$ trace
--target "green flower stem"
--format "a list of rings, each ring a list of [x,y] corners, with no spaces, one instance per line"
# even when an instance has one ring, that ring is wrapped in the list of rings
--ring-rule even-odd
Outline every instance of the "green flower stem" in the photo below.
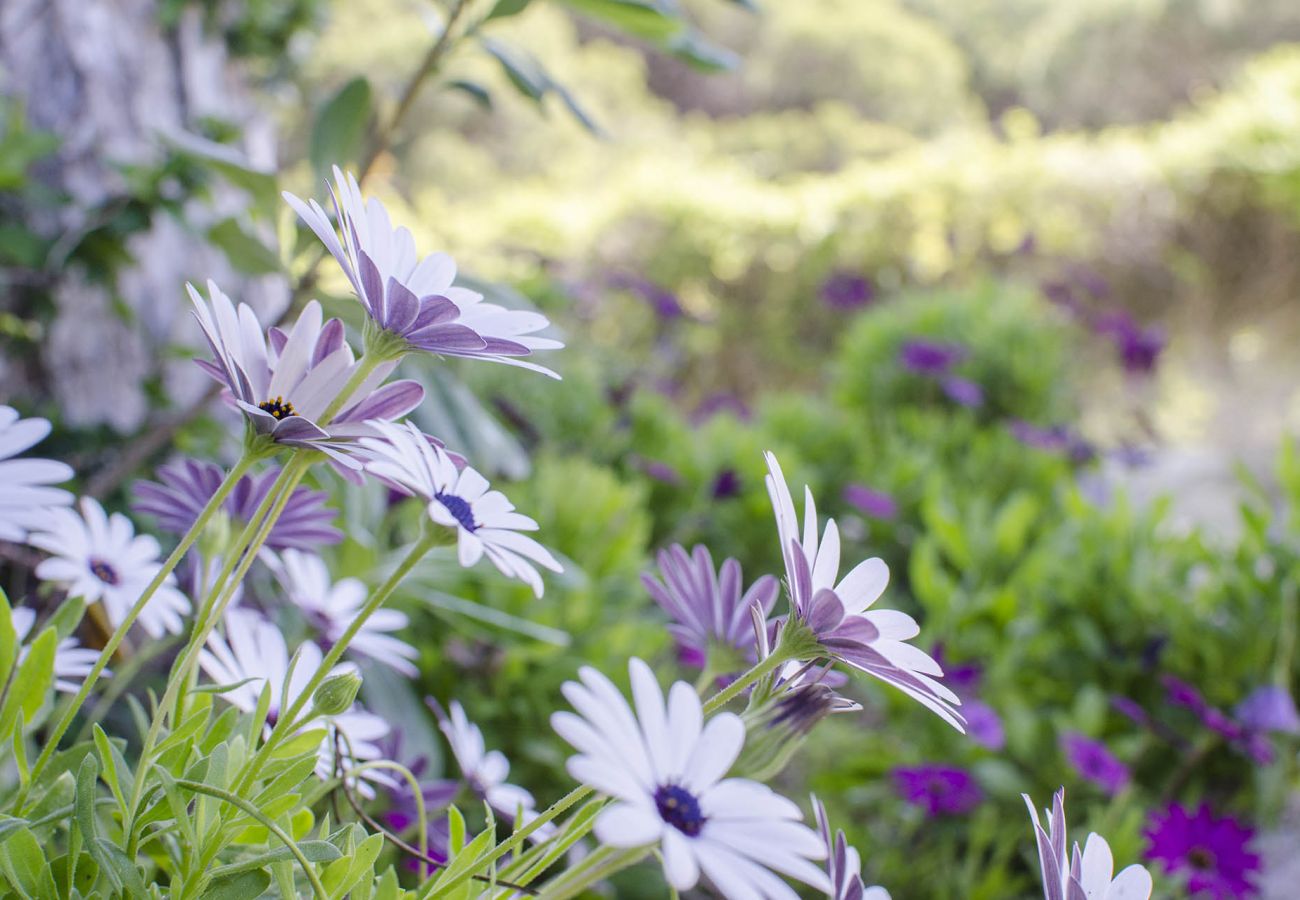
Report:
[[[606,846],[595,851],[576,866],[561,875],[553,882],[545,886],[540,895],[543,900],[566,900],[579,894],[585,889],[617,872],[638,862],[650,854],[652,848],[644,847],[619,850]]]
[[[265,827],[281,841],[297,860],[311,886],[316,897],[326,900],[330,897],[320,881],[311,864],[291,836],[250,802],[235,794],[198,782],[186,780],[177,780],[177,786],[195,793],[205,794],[221,800],[239,809]]]
[[[506,867],[498,873],[502,879],[509,879],[513,884],[526,886],[550,868],[559,857],[590,832],[594,827],[596,816],[592,815],[577,825],[571,818],[556,837],[548,841],[536,845],[524,853],[518,856]],[[501,900],[507,900],[510,896],[508,891],[497,896]],[[604,804],[604,800],[597,798],[593,803]]]
[[[475,869],[464,872],[440,888],[432,897],[441,897],[450,895],[453,891],[471,879],[477,871],[484,871],[490,868],[493,864],[519,847],[532,833],[593,793],[593,789],[584,785],[576,788],[556,802],[526,825],[516,831],[479,862]]]
[[[703,704],[703,712],[705,716],[715,713],[761,679],[775,671],[791,658],[783,653],[779,644],[772,653]]]
[[[388,360],[378,354],[372,353],[365,353],[359,361],[352,375],[341,390],[337,394],[322,414],[318,417],[317,424],[323,427],[329,423],[343,408],[349,401],[358,389],[380,364]]]
[[[113,657],[129,630],[153,596],[174,570],[185,554],[197,540],[209,522],[238,482],[257,459],[256,455],[245,453],[235,464],[204,507],[193,524],[164,562],[120,624],[111,635],[79,690],[59,721],[44,739],[44,746],[32,769],[29,782],[22,790],[15,804],[16,809],[23,810],[29,785],[36,783],[56,751],[59,743],[70,727],[76,715],[94,688],[99,678]]]
[[[437,533],[426,530],[397,567],[373,593],[346,630],[328,651],[319,667],[290,706],[282,712],[271,734],[248,763],[238,783],[241,791],[253,782],[268,756],[281,741],[291,734],[297,720],[321,683],[338,663],[342,655],[371,616],[386,602],[398,585],[427,552],[441,542]]]
[[[267,496],[275,498],[243,553],[229,586],[211,606],[206,617],[193,629],[186,647],[172,671],[163,696],[154,714],[139,756],[139,767],[130,807],[133,821],[139,812],[141,796],[154,749],[161,734],[163,724],[178,709],[202,648],[271,531],[297,485],[312,463],[314,454],[298,453],[288,463]],[[234,548],[228,555],[233,558],[241,553]]]
[[[170,635],[162,640],[148,641],[120,665],[115,666],[106,689],[89,711],[81,728],[74,739],[74,743],[80,743],[90,739],[92,726],[103,720],[121,697],[131,686],[137,674],[147,665],[160,656],[170,651],[179,644],[178,636]]]

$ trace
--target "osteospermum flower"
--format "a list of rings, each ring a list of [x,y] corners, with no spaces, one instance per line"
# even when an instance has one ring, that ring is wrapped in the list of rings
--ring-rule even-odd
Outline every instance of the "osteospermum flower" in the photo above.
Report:
[[[149,535],[136,535],[129,519],[120,513],[107,514],[96,500],[84,497],[79,503],[80,515],[72,509],[61,508],[48,511],[38,530],[30,535],[29,544],[53,555],[36,566],[37,578],[60,585],[69,595],[83,597],[88,604],[99,603],[113,626],[121,623],[160,569],[158,541]],[[141,612],[137,622],[154,638],[166,633],[180,634],[184,626],[181,618],[190,611],[190,602],[175,586],[174,578],[168,575]]]
[[[265,334],[252,309],[242,302],[237,309],[212,281],[208,281],[211,308],[191,284],[188,288],[198,320],[214,354],[215,362],[197,361],[208,374],[226,386],[235,405],[243,411],[257,432],[283,444],[319,449],[346,466],[356,465],[332,444],[370,433],[365,421],[397,419],[417,406],[423,397],[423,388],[415,381],[405,380],[382,384],[396,366],[396,361],[383,361],[346,397],[328,422],[318,421],[339,398],[359,364],[345,340],[343,325],[338,319],[324,320],[319,302],[309,302],[288,334],[275,327]]]
[[[935,764],[926,764],[913,767],[901,767],[894,770],[892,776],[897,792],[909,804],[921,807],[931,816],[945,815],[950,816],[967,814],[983,801],[983,792],[971,774],[965,770],[957,767]]]
[[[98,651],[82,647],[75,638],[69,637],[60,640],[56,647],[53,666],[56,690],[68,693],[77,693],[84,679],[91,671],[99,655]],[[35,611],[28,608],[21,607],[11,610],[11,620],[18,642],[22,646],[30,634],[36,617]],[[28,647],[20,646],[18,654],[19,663],[26,655]],[[109,677],[110,673],[106,668],[100,675]]]
[[[0,540],[22,541],[49,509],[70,505],[74,497],[69,492],[51,486],[73,478],[73,470],[63,462],[33,458],[13,458],[43,440],[52,428],[47,420],[39,418],[20,419],[16,409],[0,404]]]
[[[890,894],[883,888],[878,886],[866,887],[861,876],[861,863],[858,851],[849,845],[843,830],[839,830],[832,836],[825,807],[815,795],[811,797],[815,818],[821,838],[827,849],[827,875],[831,886],[827,900],[890,900]]]
[[[667,702],[650,668],[638,658],[629,662],[635,711],[606,676],[587,666],[580,670],[581,683],[567,682],[562,691],[578,713],[558,712],[551,719],[554,730],[580,752],[566,762],[572,777],[615,799],[597,817],[593,831],[604,845],[625,848],[659,845],[667,881],[679,891],[694,887],[702,872],[725,897],[797,898],[795,893],[769,870],[775,870],[826,892],[831,887],[825,873],[810,861],[824,858],[826,850],[815,833],[801,823],[801,813],[793,803],[756,781],[724,777],[742,749],[746,729],[738,716],[723,712],[704,723],[700,698],[686,682],[673,685]]]
[[[1102,742],[1093,740],[1076,732],[1068,732],[1061,737],[1061,745],[1071,766],[1080,777],[1096,785],[1110,795],[1117,794],[1127,786],[1131,777],[1129,768],[1111,752]]]
[[[742,571],[738,560],[729,558],[715,571],[708,547],[697,545],[689,556],[681,545],[673,545],[669,550],[660,552],[657,558],[661,580],[648,573],[641,574],[642,583],[655,601],[674,621],[668,628],[675,638],[681,662],[702,669],[708,661],[710,649],[719,645],[737,651],[741,658],[753,659],[755,638],[750,609],[756,605],[766,618],[775,603],[779,587],[777,580],[768,574],[760,577],[742,594]]]
[[[1186,807],[1176,803],[1151,815],[1146,832],[1149,843],[1147,858],[1161,862],[1166,872],[1185,877],[1189,895],[1216,900],[1231,900],[1255,896],[1254,877],[1260,867],[1260,857],[1248,849],[1254,831],[1230,816],[1217,817],[1205,802],[1192,815]]]
[[[376,198],[364,199],[355,178],[334,167],[335,184],[330,190],[342,240],[324,209],[314,199],[306,202],[287,192],[282,196],[320,239],[347,275],[357,296],[379,328],[404,340],[409,347],[443,355],[483,359],[520,366],[558,378],[552,371],[523,359],[536,350],[561,348],[561,342],[535,335],[550,323],[537,312],[510,309],[483,301],[482,294],[454,285],[457,264],[443,252],[419,258],[411,232],[404,227],[394,228],[382,203]]]
[[[826,654],[899,688],[961,731],[963,720],[953,707],[961,702],[953,692],[935,680],[944,673],[933,657],[906,642],[920,632],[911,616],[896,610],[870,609],[887,587],[889,573],[886,564],[877,557],[861,562],[839,581],[840,547],[838,528],[830,518],[819,541],[816,507],[810,490],[805,487],[805,508],[802,540],[799,536],[799,522],[785,478],[774,454],[765,453],[769,471],[766,482],[776,516],[795,618],[813,630]]]
[[[255,712],[264,687],[270,686],[270,701],[266,729],[268,734],[282,712],[294,703],[323,662],[323,653],[316,644],[309,642],[301,645],[287,689],[285,683],[290,663],[290,654],[281,630],[258,613],[244,608],[231,608],[224,615],[225,635],[213,631],[199,657],[200,668],[216,685],[235,685],[219,696],[244,712]],[[342,761],[344,771],[350,769],[350,763],[384,758],[380,742],[391,728],[385,719],[355,706],[345,712],[327,717],[327,723],[346,737],[351,759]],[[317,774],[322,778],[329,778],[335,770],[335,741],[332,733],[323,738],[318,751]],[[387,778],[367,770],[365,777],[386,782]],[[370,788],[361,783],[363,793],[373,793]]]
[[[1130,865],[1113,878],[1113,856],[1105,839],[1096,833],[1089,834],[1082,853],[1076,841],[1071,852],[1068,847],[1063,803],[1065,794],[1062,788],[1054,796],[1047,830],[1042,827],[1037,810],[1028,795],[1022,794],[1031,816],[1040,860],[1040,868],[1046,900],[1148,900],[1153,888],[1152,878],[1145,868],[1137,864]]]
[[[429,705],[433,709],[463,776],[470,789],[496,811],[512,821],[518,817],[518,826],[525,826],[537,816],[535,801],[531,793],[523,788],[508,782],[510,767],[508,759],[498,750],[487,751],[481,730],[469,720],[459,702],[453,700],[447,713],[433,699],[429,698]],[[534,841],[544,841],[557,831],[553,823],[545,823],[529,836]]]
[[[319,642],[331,646],[339,640],[361,611],[368,596],[366,585],[357,578],[345,578],[332,583],[325,561],[315,554],[286,550],[271,562],[271,566],[291,602],[296,606],[319,635]],[[397,610],[381,608],[374,611],[348,645],[348,651],[355,651],[411,677],[419,673],[412,661],[420,656],[414,647],[391,635],[409,625],[408,616]]]
[[[370,423],[383,438],[363,438],[359,444],[369,460],[365,465],[366,471],[408,493],[427,501],[427,513],[434,524],[457,529],[459,564],[469,568],[485,555],[503,574],[526,582],[540,598],[544,586],[534,563],[557,573],[563,569],[546,548],[520,532],[537,530],[537,522],[517,512],[503,493],[490,489],[489,481],[469,466],[459,470],[444,449],[434,445],[411,423],[400,426],[378,422]]]
[[[142,480],[135,483],[133,490],[134,511],[153,516],[163,530],[177,535],[187,532],[224,479],[225,472],[214,463],[191,459],[183,459],[157,469],[158,482]],[[298,485],[266,538],[265,546],[273,550],[295,549],[308,550],[321,545],[337,544],[342,538],[342,532],[334,526],[335,512],[326,505],[328,494]],[[279,468],[272,467],[262,473],[245,475],[235,485],[221,508],[240,529],[249,523],[279,474]]]
[[[1247,729],[1256,732],[1275,732],[1294,735],[1300,733],[1300,715],[1297,711],[1294,699],[1285,687],[1278,685],[1263,685],[1252,691],[1234,710],[1236,718]]]

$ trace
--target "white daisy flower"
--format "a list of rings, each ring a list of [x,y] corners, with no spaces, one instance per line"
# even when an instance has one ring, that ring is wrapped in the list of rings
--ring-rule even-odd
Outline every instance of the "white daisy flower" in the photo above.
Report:
[[[294,703],[323,662],[323,653],[315,643],[307,642],[299,648],[297,661],[286,691],[285,678],[292,657],[280,629],[257,612],[236,607],[227,611],[224,618],[225,636],[213,631],[199,657],[199,664],[204,673],[217,685],[240,685],[219,695],[245,713],[255,711],[264,686],[269,684],[271,693],[266,729],[268,735],[282,711]],[[390,726],[385,719],[355,706],[346,712],[326,718],[328,725],[346,736],[355,762],[383,759],[384,753],[378,742],[390,732]],[[335,745],[332,733],[323,739],[318,752],[317,774],[324,779],[332,776],[335,766]],[[371,780],[388,783],[382,772],[369,771],[364,775]],[[357,786],[368,797],[374,792],[363,782]],[[309,722],[307,728],[316,727],[316,722]],[[351,768],[346,759],[343,768]],[[346,666],[335,671],[346,671]]]
[[[809,861],[825,858],[826,849],[815,833],[801,823],[799,807],[756,781],[724,777],[742,749],[746,730],[739,716],[723,712],[704,723],[700,698],[686,682],[674,683],[667,702],[650,668],[638,658],[629,661],[635,712],[609,679],[589,666],[580,670],[581,683],[567,682],[562,691],[578,713],[556,712],[551,719],[554,730],[580,752],[566,763],[572,777],[617,800],[599,814],[593,830],[602,844],[622,848],[659,845],[667,881],[679,891],[694,887],[702,872],[725,897],[797,899],[797,894],[769,869],[790,876],[824,892],[831,888],[825,872]]]
[[[775,513],[791,597],[793,616],[814,631],[827,655],[897,687],[961,731],[965,719],[953,708],[961,703],[953,692],[935,680],[943,675],[941,667],[930,655],[906,642],[920,633],[914,618],[898,610],[870,609],[883,593],[890,577],[886,564],[877,557],[861,562],[839,580],[840,542],[836,522],[829,518],[819,541],[817,512],[811,490],[805,486],[805,508],[802,537],[792,497],[776,456],[765,452],[769,473],[765,479]]]
[[[395,425],[378,421],[370,424],[383,438],[362,438],[359,445],[370,460],[364,465],[368,472],[402,490],[426,500],[428,515],[435,524],[457,529],[459,564],[469,568],[485,555],[504,575],[525,581],[539,598],[543,593],[543,582],[533,563],[555,572],[563,571],[560,564],[544,546],[519,532],[537,530],[536,521],[514,511],[514,507],[502,492],[491,490],[488,480],[469,466],[459,470],[444,449],[434,446],[413,424]]]
[[[531,793],[523,788],[508,782],[510,767],[508,759],[499,750],[487,751],[482,733],[478,726],[469,721],[461,705],[456,700],[450,703],[449,712],[445,711],[430,697],[429,704],[436,716],[464,778],[471,790],[489,804],[496,811],[512,821],[520,814],[519,827],[525,826],[537,816],[534,799]],[[530,839],[539,842],[551,837],[558,829],[551,823],[546,823],[530,835]]]
[[[0,540],[22,542],[32,528],[36,527],[47,509],[70,505],[74,499],[72,493],[50,486],[73,478],[73,470],[62,462],[32,458],[13,458],[43,440],[52,428],[47,420],[39,418],[20,419],[16,409],[0,404]]]
[[[357,578],[345,578],[333,583],[324,560],[314,554],[288,548],[277,557],[267,555],[267,560],[292,602],[305,616],[327,646],[337,642],[359,614],[368,596],[368,588]],[[408,617],[400,611],[382,608],[373,613],[347,647],[386,665],[410,677],[418,676],[418,670],[412,662],[420,655],[415,648],[389,633],[408,627]]]
[[[1089,834],[1082,853],[1077,842],[1069,855],[1063,806],[1065,789],[1060,789],[1054,796],[1047,831],[1042,828],[1036,807],[1028,795],[1021,794],[1031,814],[1037,845],[1046,900],[1149,900],[1153,887],[1152,877],[1144,867],[1138,864],[1130,865],[1112,879],[1114,864],[1112,852],[1104,838],[1094,833]]]
[[[79,515],[72,509],[56,509],[49,511],[27,542],[53,555],[38,565],[36,575],[43,580],[61,585],[70,596],[81,596],[88,604],[99,602],[111,624],[119,626],[161,567],[159,543],[152,536],[135,534],[131,520],[119,513],[107,514],[98,502],[90,498],[81,498]],[[190,612],[190,602],[176,586],[173,576],[169,575],[150,599],[138,619],[139,624],[155,639],[166,633],[180,634],[184,628],[183,617]]]
[[[82,647],[74,637],[61,639],[56,648],[54,663],[55,686],[57,690],[68,693],[77,693],[84,679],[91,671],[99,655],[98,651]],[[36,617],[35,610],[23,607],[11,609],[11,619],[18,643],[23,644],[31,632]],[[20,663],[30,648],[20,645],[18,656]],[[111,672],[105,669],[100,676],[110,676]]]
[[[341,464],[355,468],[356,464],[331,444],[369,433],[363,422],[398,418],[416,407],[423,398],[423,389],[416,381],[406,380],[383,384],[397,362],[382,362],[346,399],[327,423],[319,420],[340,395],[358,365],[339,319],[324,320],[319,302],[309,302],[288,334],[276,327],[265,333],[251,308],[245,304],[235,305],[212,281],[208,283],[211,307],[192,285],[187,285],[197,318],[216,360],[196,360],[202,369],[227,387],[236,406],[247,415],[257,432],[282,443],[322,450]]]
[[[355,178],[334,167],[335,185],[329,187],[342,239],[326,211],[314,199],[306,202],[287,191],[282,195],[302,220],[312,229],[340,265],[373,321],[382,329],[404,339],[410,347],[442,355],[482,359],[524,367],[557,378],[553,371],[523,359],[537,350],[559,349],[563,343],[534,334],[550,326],[548,320],[537,312],[510,309],[484,302],[481,294],[454,284],[457,268],[453,258],[441,252],[420,258],[410,231],[404,227],[394,228],[382,203],[376,198],[364,199]]]

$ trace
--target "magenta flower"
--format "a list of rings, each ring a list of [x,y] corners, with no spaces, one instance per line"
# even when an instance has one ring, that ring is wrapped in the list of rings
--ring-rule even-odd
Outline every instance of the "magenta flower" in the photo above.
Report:
[[[1000,716],[992,707],[980,700],[958,693],[962,698],[962,712],[965,719],[967,733],[973,742],[989,750],[998,751],[1005,747],[1005,732]]]
[[[921,766],[898,768],[891,773],[897,792],[909,804],[921,807],[931,816],[954,816],[969,813],[983,800],[983,793],[971,775],[963,769],[937,764],[925,764]]]
[[[762,576],[742,593],[742,571],[738,561],[728,558],[716,571],[708,548],[698,544],[689,556],[681,545],[673,545],[670,549],[659,553],[657,558],[661,580],[650,573],[642,573],[642,583],[655,601],[674,621],[668,628],[676,640],[679,657],[684,664],[700,668],[706,665],[711,647],[718,645],[734,648],[747,658],[754,659],[755,639],[750,609],[757,604],[765,618],[771,611],[780,588],[777,579],[769,575]]]
[[[868,305],[875,299],[876,291],[871,281],[863,276],[848,271],[840,271],[831,274],[821,285],[819,295],[824,304],[832,309],[849,310],[860,308]]]
[[[1164,330],[1154,327],[1144,328],[1138,325],[1127,312],[1120,311],[1106,314],[1098,319],[1095,326],[1097,333],[1110,338],[1114,344],[1126,373],[1142,375],[1149,374],[1154,370],[1166,342]]]
[[[898,506],[893,497],[884,492],[873,489],[865,485],[854,483],[845,486],[842,492],[842,497],[845,502],[853,506],[868,517],[880,519],[894,519],[898,512]]]
[[[1103,743],[1089,738],[1077,732],[1066,732],[1061,739],[1062,747],[1071,766],[1081,778],[1098,786],[1109,795],[1115,795],[1127,786],[1131,778],[1130,769],[1109,751]]]
[[[187,532],[224,478],[223,470],[213,463],[191,459],[183,459],[160,467],[157,472],[158,482],[140,480],[133,487],[133,510],[154,517],[164,531],[179,535]],[[335,511],[327,506],[328,494],[299,485],[294,491],[267,539],[266,546],[277,551],[288,549],[311,550],[318,546],[337,544],[344,536],[334,525]],[[222,508],[238,528],[249,523],[279,474],[279,469],[273,467],[261,473],[245,475],[230,493]]]
[[[906,369],[916,374],[937,377],[947,375],[952,366],[964,359],[968,352],[961,345],[922,339],[913,339],[904,342],[900,347],[898,359],[900,364]]]
[[[1162,862],[1166,872],[1186,876],[1188,892],[1193,896],[1224,900],[1252,897],[1256,895],[1253,879],[1261,864],[1260,857],[1248,849],[1254,831],[1230,816],[1215,817],[1207,803],[1203,803],[1194,815],[1177,803],[1151,816],[1145,833],[1150,844],[1146,858]]]

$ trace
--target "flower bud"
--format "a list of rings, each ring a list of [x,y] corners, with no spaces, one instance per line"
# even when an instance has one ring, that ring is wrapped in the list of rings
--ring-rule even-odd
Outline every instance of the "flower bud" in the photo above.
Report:
[[[317,689],[313,697],[314,711],[317,715],[328,716],[340,715],[350,709],[356,698],[362,683],[362,677],[353,670],[326,679]]]
[[[744,747],[735,767],[736,774],[759,781],[766,781],[780,772],[816,725],[829,714],[860,709],[857,704],[842,697],[824,683],[809,682],[789,686],[769,700],[752,706],[742,714],[747,733]]]

